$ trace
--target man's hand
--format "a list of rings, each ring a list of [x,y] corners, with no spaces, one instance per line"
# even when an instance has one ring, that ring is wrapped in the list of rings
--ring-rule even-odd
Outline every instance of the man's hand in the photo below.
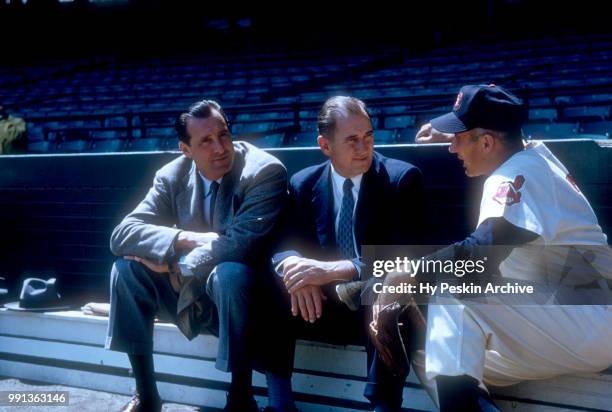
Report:
[[[206,232],[202,233],[189,231],[181,231],[178,236],[175,242],[175,248],[178,252],[187,253],[194,249],[198,247],[203,246],[217,239],[218,239],[219,235],[214,232]]]
[[[454,134],[443,133],[433,128],[431,124],[427,123],[421,127],[416,136],[415,142],[419,144],[438,143],[450,143]]]
[[[127,260],[132,260],[141,263],[150,270],[154,272],[162,274],[163,273],[169,273],[169,268],[167,263],[162,264],[158,264],[150,260],[136,256],[125,256],[124,258]]]
[[[337,280],[344,280],[348,281],[352,279],[357,272],[354,266],[349,260],[327,262],[298,257],[290,257],[283,264],[283,279],[288,292],[292,293],[306,286],[322,286]]]
[[[322,291],[320,286],[309,285],[302,288],[291,294],[291,310],[294,317],[301,313],[302,318],[307,322],[314,323],[322,314],[322,302],[327,299],[327,298]]]

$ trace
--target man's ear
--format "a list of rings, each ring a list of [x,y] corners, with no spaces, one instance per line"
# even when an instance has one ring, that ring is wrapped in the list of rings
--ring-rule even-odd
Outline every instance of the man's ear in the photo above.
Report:
[[[488,133],[486,133],[481,136],[481,139],[483,148],[487,151],[491,151],[493,149],[496,142],[495,141],[495,137]]]
[[[191,155],[190,147],[182,141],[179,141],[179,148],[186,157],[190,159],[192,158]]]
[[[325,155],[329,157],[331,154],[331,152],[328,139],[321,135],[320,134],[317,138],[317,143],[318,143],[321,150]]]

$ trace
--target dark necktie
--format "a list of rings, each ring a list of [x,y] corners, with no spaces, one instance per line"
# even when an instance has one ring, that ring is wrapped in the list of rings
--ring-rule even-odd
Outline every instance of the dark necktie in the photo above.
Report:
[[[210,195],[209,211],[208,222],[211,229],[212,229],[213,225],[213,219],[216,199],[219,186],[219,183],[216,181],[212,181],[210,187],[209,191]]]
[[[343,185],[343,196],[338,226],[338,231],[336,239],[341,256],[348,259],[356,258],[353,236],[353,219],[354,201],[352,192],[353,184],[352,180],[346,179]]]

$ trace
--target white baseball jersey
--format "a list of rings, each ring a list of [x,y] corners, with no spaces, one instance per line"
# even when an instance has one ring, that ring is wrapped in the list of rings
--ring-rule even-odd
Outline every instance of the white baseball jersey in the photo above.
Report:
[[[525,306],[471,304],[429,305],[427,339],[422,368],[419,374],[431,388],[433,380],[437,375],[453,376],[467,374],[479,380],[481,384],[507,385],[530,379],[541,379],[568,373],[599,371],[612,365],[612,306]],[[542,143],[534,143],[505,162],[485,181],[478,225],[489,218],[502,217],[514,225],[526,229],[539,235],[533,242],[516,247],[499,268],[503,277],[536,280],[552,266],[559,268],[566,264],[569,251],[579,249],[578,257],[583,258],[582,252],[591,251],[591,265],[605,277],[612,278],[612,254],[592,208],[566,169]],[[587,282],[581,278],[575,282]]]

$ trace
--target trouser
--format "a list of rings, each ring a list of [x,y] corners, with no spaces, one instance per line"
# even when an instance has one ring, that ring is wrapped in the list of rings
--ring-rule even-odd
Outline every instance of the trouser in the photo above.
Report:
[[[260,370],[267,370],[289,376],[292,368],[294,346],[287,327],[289,312],[272,275],[257,273],[244,264],[233,262],[222,262],[213,269],[206,284],[205,304],[214,305],[214,317],[218,326],[210,329],[220,338],[215,367],[223,371],[231,371],[237,368],[243,369],[253,367]],[[120,258],[114,263],[111,274],[111,308],[105,348],[130,354],[143,355],[151,354],[153,350],[153,321],[156,314],[176,323],[178,294],[173,290],[166,274],[160,274],[150,271],[142,264]]]
[[[368,376],[364,392],[364,396],[374,405],[385,404],[399,409],[402,402],[403,387],[407,376],[394,376],[385,366],[376,353],[375,349],[369,338],[368,330],[372,317],[372,306],[361,306],[358,311],[353,312],[337,299],[334,287],[324,287],[323,291],[328,298],[323,304],[323,315],[312,324],[306,322],[299,316],[294,319],[294,326],[297,330],[297,335],[303,339],[313,340],[342,345],[353,344],[361,344],[366,347]]]

